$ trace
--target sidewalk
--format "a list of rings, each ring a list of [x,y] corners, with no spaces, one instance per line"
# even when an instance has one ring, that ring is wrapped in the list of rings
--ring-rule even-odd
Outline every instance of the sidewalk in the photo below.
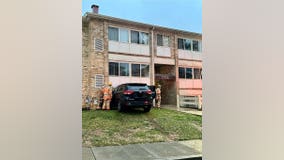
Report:
[[[202,111],[197,109],[191,108],[180,108],[182,107],[178,108],[176,106],[172,105],[163,105],[160,107],[172,110],[181,111],[181,112],[190,113],[196,115],[202,116]]]
[[[192,159],[197,160],[201,160],[202,154],[202,140],[192,140],[188,141],[170,142],[151,143],[139,144],[135,144],[119,146],[96,147],[90,148],[83,148],[83,160],[188,160]]]

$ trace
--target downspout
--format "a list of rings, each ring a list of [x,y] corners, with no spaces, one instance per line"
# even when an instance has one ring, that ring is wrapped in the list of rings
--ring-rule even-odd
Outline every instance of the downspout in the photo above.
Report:
[[[151,75],[151,79],[150,81],[151,85],[155,85],[155,78],[154,69],[155,71],[154,67],[155,69],[154,64],[154,31],[155,27],[153,26],[152,25],[151,34],[151,73],[150,71]]]

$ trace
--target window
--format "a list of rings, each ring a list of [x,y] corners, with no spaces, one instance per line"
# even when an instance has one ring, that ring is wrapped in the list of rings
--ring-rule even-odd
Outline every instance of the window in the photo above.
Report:
[[[119,68],[118,69],[119,63],[111,62],[109,62],[109,75],[116,76],[118,76],[118,72]]]
[[[108,29],[108,36],[109,40],[118,41],[118,28],[110,27]]]
[[[200,52],[201,50],[201,42],[198,40],[194,40],[188,39],[178,38],[178,49],[194,51]]]
[[[179,78],[185,78],[185,68],[179,67]]]
[[[163,36],[158,34],[157,37],[157,45],[159,46],[163,46]]]
[[[130,74],[134,77],[140,77],[140,64],[132,64],[131,66],[132,74]]]
[[[186,79],[192,79],[193,75],[192,74],[192,68],[186,68]]]
[[[128,43],[129,41],[129,30],[120,28],[119,31],[120,35],[119,33],[120,37],[119,35],[120,40],[118,41]]]
[[[109,75],[112,76],[129,76],[130,74],[130,66],[131,68],[131,76],[136,77],[149,77],[149,65],[147,64],[133,64],[129,65],[129,63],[123,63],[113,62],[109,62]]]
[[[147,46],[148,42],[149,36],[148,38],[148,33],[140,32],[139,33],[139,44],[146,44]]]
[[[185,49],[186,50],[191,50],[191,40],[189,39],[184,39]]]
[[[131,31],[131,43],[143,44],[147,44],[150,42],[148,42],[149,40],[148,33],[141,32],[135,31]]]
[[[187,68],[179,67],[179,78],[192,79],[202,79],[202,75],[201,73],[202,69],[200,68]]]
[[[149,77],[149,65],[143,64],[141,64],[141,76],[144,77]]]
[[[123,42],[128,43],[129,41],[129,30],[127,29],[121,28],[109,27],[108,30],[108,36],[109,40]]]
[[[120,63],[120,76],[129,76],[129,64],[127,63]]]
[[[194,79],[201,79],[202,75],[201,77],[201,70],[203,69],[199,68],[194,68]]]
[[[193,40],[192,43],[193,47],[193,51],[200,51],[200,47],[201,47],[199,43],[201,43],[199,41],[195,40]]]
[[[139,41],[139,32],[135,31],[131,31],[131,43],[137,43],[138,45]]]
[[[157,35],[157,45],[160,46],[169,46],[169,36],[165,36],[158,34]]]
[[[184,49],[184,43],[183,39],[178,38],[178,49]]]

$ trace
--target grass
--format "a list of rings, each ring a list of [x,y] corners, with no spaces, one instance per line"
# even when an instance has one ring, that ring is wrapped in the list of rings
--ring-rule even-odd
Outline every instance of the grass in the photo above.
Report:
[[[184,140],[201,139],[202,135],[201,134],[202,123],[201,116],[198,116],[187,113],[164,109],[153,109],[148,113],[144,113],[140,111],[132,111],[125,113],[121,113],[115,110],[107,111],[95,110],[97,111],[82,111],[82,133],[83,147],[100,146],[121,145],[139,143],[152,142],[173,141]]]

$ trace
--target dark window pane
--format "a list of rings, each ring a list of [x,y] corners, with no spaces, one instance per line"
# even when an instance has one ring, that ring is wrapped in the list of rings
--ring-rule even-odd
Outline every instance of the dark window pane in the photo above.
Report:
[[[192,44],[193,42],[193,51],[200,51],[199,46],[199,42],[195,40],[193,40]]]
[[[109,40],[118,41],[118,28],[110,27],[108,29],[108,36]]]
[[[137,43],[138,45],[139,41],[139,32],[135,31],[131,31],[131,43]]]
[[[136,77],[140,77],[140,64],[132,64],[131,67],[132,72],[132,76]]]
[[[188,79],[192,79],[192,68],[186,68],[186,78]]]
[[[129,76],[129,64],[127,63],[120,63],[120,76]]]
[[[162,35],[159,35],[158,33],[157,38],[157,45],[159,46],[163,46],[163,39]]]
[[[149,65],[141,64],[141,76],[144,77],[149,77]]]
[[[185,43],[184,41],[185,45],[185,50],[191,50],[191,40],[189,39],[185,39]]]
[[[194,68],[194,79],[201,79],[201,69],[197,68]]]
[[[185,78],[185,68],[179,67],[179,78]]]
[[[118,75],[118,63],[113,62],[109,62],[109,75],[119,76]]]
[[[178,49],[184,49],[184,43],[183,39],[178,38]]]

